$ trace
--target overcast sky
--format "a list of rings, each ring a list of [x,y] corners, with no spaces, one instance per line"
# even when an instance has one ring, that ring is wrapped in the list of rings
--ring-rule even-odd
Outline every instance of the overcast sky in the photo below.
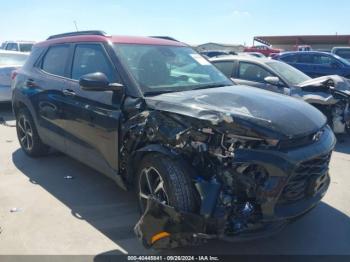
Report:
[[[327,34],[350,34],[349,20],[350,8],[350,1],[346,0],[253,0],[153,0],[49,0],[12,0],[10,1],[1,1],[0,8],[1,17],[0,28],[0,41],[9,40],[43,40],[50,35],[75,30],[74,21],[76,21],[79,30],[101,29],[110,34],[135,35],[168,35],[190,44],[200,44],[206,42],[237,43],[251,45],[253,36],[260,35]]]

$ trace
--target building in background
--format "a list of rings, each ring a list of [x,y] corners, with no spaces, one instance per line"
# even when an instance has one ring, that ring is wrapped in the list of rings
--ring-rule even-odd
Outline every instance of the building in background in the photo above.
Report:
[[[326,51],[330,51],[333,47],[342,46],[350,46],[350,35],[296,35],[294,36],[258,36],[254,37],[253,43],[257,42],[263,44],[288,51],[297,50],[301,46],[310,46],[314,50]]]

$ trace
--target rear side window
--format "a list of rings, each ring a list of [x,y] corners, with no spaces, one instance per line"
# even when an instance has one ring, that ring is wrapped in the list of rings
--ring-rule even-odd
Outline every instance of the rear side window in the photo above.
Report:
[[[58,46],[54,46],[50,47],[45,56],[42,63],[42,70],[48,73],[59,76],[65,76],[65,71],[66,63],[68,56],[69,46],[67,45],[56,45]]]
[[[280,58],[280,60],[281,60],[288,63],[296,63],[297,61],[297,56],[295,55],[287,55]]]
[[[214,62],[214,65],[223,73],[228,77],[232,77],[232,74],[234,66],[234,62],[230,61],[224,61],[220,62]]]
[[[78,80],[84,75],[91,73],[100,72],[105,74],[110,82],[117,82],[117,81],[113,67],[106,54],[102,46],[98,44],[81,44],[76,46],[72,70],[72,74],[71,78],[77,80]]]

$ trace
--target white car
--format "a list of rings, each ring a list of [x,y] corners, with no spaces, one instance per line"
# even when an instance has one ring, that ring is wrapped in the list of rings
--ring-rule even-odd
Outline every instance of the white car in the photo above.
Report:
[[[7,102],[11,101],[12,97],[11,86],[11,76],[13,71],[21,67],[25,62],[29,55],[30,54],[20,52],[16,52],[10,51],[0,50],[0,102]]]
[[[35,43],[36,42],[30,41],[5,41],[7,42],[3,42],[1,46],[1,49],[9,51],[13,51],[24,52],[30,53],[32,48]]]

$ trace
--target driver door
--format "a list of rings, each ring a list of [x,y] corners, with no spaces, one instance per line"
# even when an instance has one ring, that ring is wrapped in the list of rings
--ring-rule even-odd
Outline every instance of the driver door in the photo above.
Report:
[[[105,74],[111,83],[119,82],[116,70],[107,53],[103,45],[99,43],[91,43],[87,44],[76,44],[74,48],[74,54],[71,62],[70,79],[68,82],[68,87],[63,91],[65,104],[65,124],[67,147],[67,153],[88,165],[106,174],[111,174],[112,170],[118,170],[118,151],[119,146],[118,135],[118,130],[121,113],[121,95],[111,91],[103,91],[95,92],[82,90],[79,85],[79,79],[84,75],[96,72],[101,72]]]
[[[254,63],[248,62],[241,62],[243,61],[239,62],[238,68],[236,74],[232,80],[237,84],[250,86],[259,88],[274,92],[280,93],[284,93],[284,88],[279,86],[274,85],[267,83],[264,79],[267,77],[275,77],[275,75],[271,73],[271,72],[259,65]]]
[[[319,55],[317,54],[315,55],[314,56],[314,63],[315,73],[316,71],[318,76],[331,75],[341,75],[342,71],[341,69],[342,65],[336,60],[332,57],[328,55],[322,55],[324,54]]]

